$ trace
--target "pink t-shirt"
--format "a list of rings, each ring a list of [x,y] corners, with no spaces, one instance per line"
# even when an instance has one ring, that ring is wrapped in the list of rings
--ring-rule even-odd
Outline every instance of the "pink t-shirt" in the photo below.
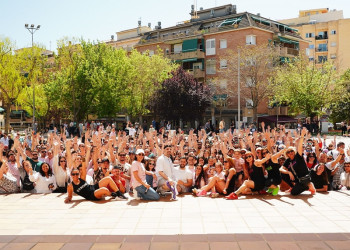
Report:
[[[138,171],[138,175],[143,183],[147,182],[146,181],[146,171],[143,163],[137,161],[133,161],[132,165],[131,166],[131,184],[133,188],[135,188],[139,186],[143,185],[143,184],[137,181],[134,176],[134,171]]]

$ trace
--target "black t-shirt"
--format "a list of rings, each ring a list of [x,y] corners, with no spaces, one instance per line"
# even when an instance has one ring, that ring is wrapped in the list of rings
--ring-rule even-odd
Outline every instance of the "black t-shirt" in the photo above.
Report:
[[[289,158],[286,160],[283,166],[285,167],[295,175],[296,172],[297,177],[300,178],[305,176],[309,174],[309,170],[308,169],[305,161],[303,157],[298,153],[296,153],[294,159],[292,160]],[[292,168],[293,166],[294,170],[293,172]],[[294,172],[295,170],[295,174]]]
[[[96,198],[94,195],[95,187],[92,185],[87,184],[83,179],[79,178],[79,182],[80,181],[78,185],[74,184],[74,182],[72,182],[74,192],[79,195],[83,197],[88,200],[96,200]]]
[[[281,177],[280,170],[279,172],[280,166],[278,163],[275,163],[270,160],[265,164],[265,168],[268,173],[268,179],[280,179]]]
[[[318,175],[317,176],[316,171],[312,170],[310,173],[311,179],[316,189],[320,189],[324,187],[326,185],[328,185],[327,173],[325,172],[320,175]]]

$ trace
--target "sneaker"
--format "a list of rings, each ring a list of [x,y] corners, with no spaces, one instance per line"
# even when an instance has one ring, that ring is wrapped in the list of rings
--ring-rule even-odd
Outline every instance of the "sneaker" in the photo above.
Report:
[[[233,192],[229,195],[224,197],[229,200],[233,200],[238,199],[238,197],[236,193]]]
[[[265,195],[268,194],[265,190],[261,190],[257,192],[261,195]]]
[[[287,190],[284,192],[287,194],[291,194],[292,188],[291,188]]]
[[[120,194],[116,196],[115,199],[116,200],[121,201],[125,201],[129,199],[122,194]]]
[[[274,189],[272,188],[268,188],[267,193],[271,193],[270,194],[272,193]]]
[[[277,188],[273,188],[272,195],[274,196],[278,195],[279,189],[279,187],[275,187]]]
[[[192,193],[196,195],[198,192],[199,191],[195,188],[193,188],[192,191]]]
[[[164,189],[162,187],[158,187],[157,190],[157,194],[158,192],[161,197],[165,197],[166,195]]]
[[[207,194],[208,193],[204,190],[202,190],[196,194],[198,195],[196,196],[201,197],[205,197]]]
[[[171,190],[172,194],[171,200],[177,200],[177,196],[176,198],[177,194],[177,191],[175,187],[171,185],[170,184],[168,181],[166,183],[170,190]]]
[[[211,198],[217,198],[219,195],[220,194],[216,192],[212,192],[211,194]]]

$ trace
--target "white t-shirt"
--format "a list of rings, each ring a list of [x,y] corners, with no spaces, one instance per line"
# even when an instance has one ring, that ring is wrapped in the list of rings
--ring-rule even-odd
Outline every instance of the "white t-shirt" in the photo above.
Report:
[[[161,179],[163,179],[159,174],[160,171],[161,171],[169,177],[169,178],[174,179],[175,179],[174,173],[174,169],[173,164],[170,158],[166,157],[165,155],[161,155],[158,159],[156,163],[156,168],[157,176],[159,175],[159,179],[158,182]]]
[[[184,182],[184,183],[188,183],[187,182],[188,179],[192,179],[192,172],[186,168],[186,167],[182,169],[179,167],[175,167],[174,170],[175,170],[174,172],[176,180],[176,181],[180,180]]]
[[[57,185],[56,186],[56,181],[54,175],[47,177],[49,178],[42,176],[39,172],[35,172],[35,170],[32,175],[29,175],[30,182],[31,181],[36,183],[34,184],[36,184],[34,189],[35,189],[37,193],[52,193],[52,191],[56,189]],[[50,190],[48,186],[51,184],[53,184],[53,188],[51,189]]]
[[[133,161],[132,165],[131,166],[131,184],[133,188],[135,188],[139,186],[143,185],[143,184],[137,181],[134,176],[134,171],[138,171],[138,175],[143,183],[147,182],[146,181],[146,171],[143,163],[137,161]]]

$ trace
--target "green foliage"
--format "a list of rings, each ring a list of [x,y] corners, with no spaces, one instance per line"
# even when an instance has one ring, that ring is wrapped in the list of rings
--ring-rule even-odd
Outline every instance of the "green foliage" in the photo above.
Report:
[[[331,113],[330,117],[333,122],[337,122],[346,121],[350,120],[350,69],[348,69],[341,77],[341,79],[340,88],[338,89],[334,103],[332,103],[331,108]]]
[[[321,68],[317,68],[309,63],[305,58],[299,57],[292,62],[281,66],[277,72],[274,78],[270,79],[273,83],[272,88],[269,90],[274,94],[273,101],[281,103],[284,102],[288,103],[293,114],[303,113],[307,116],[312,116],[322,114],[331,104],[335,97],[334,93],[337,93],[340,85],[339,83],[339,79],[333,65],[329,62],[325,62]]]

